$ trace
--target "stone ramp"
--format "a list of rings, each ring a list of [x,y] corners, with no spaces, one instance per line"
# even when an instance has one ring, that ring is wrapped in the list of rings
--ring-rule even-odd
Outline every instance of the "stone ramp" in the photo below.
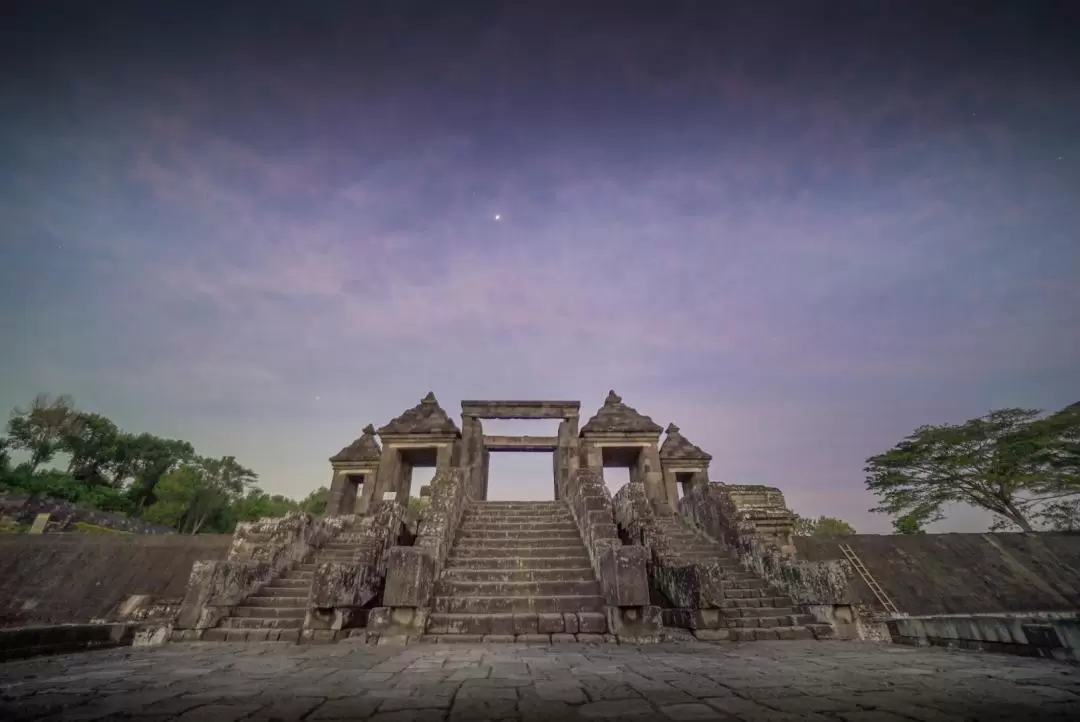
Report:
[[[478,635],[504,638],[514,635],[543,634],[604,634],[607,630],[603,597],[575,522],[566,502],[473,502],[464,513],[454,544],[435,588],[427,635]]]
[[[703,534],[689,527],[676,515],[663,515],[656,518],[657,523],[668,538],[681,560],[703,563],[718,563],[722,572],[724,595],[721,611],[721,634],[726,625],[729,640],[738,641],[770,639],[806,639],[831,637],[832,627],[827,624],[816,624],[813,616],[799,613],[788,596],[763,580],[756,574],[743,568],[734,552]],[[676,618],[680,610],[673,610],[666,622],[683,627],[688,620]]]

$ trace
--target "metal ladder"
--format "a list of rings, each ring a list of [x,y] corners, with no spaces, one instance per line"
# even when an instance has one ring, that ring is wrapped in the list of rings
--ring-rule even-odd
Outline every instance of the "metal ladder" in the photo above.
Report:
[[[894,615],[899,615],[899,610],[889,597],[885,591],[874,578],[850,545],[844,543],[840,543],[839,548],[867,585],[887,612]]]

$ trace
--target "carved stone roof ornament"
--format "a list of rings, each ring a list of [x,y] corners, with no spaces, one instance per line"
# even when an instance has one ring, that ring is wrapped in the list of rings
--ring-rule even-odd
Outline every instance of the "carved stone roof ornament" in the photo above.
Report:
[[[581,434],[614,432],[645,433],[659,434],[662,428],[649,417],[642,414],[623,403],[621,397],[611,390],[606,397],[604,404],[592,418],[588,420],[581,429]]]
[[[661,460],[668,461],[702,461],[707,462],[711,460],[712,456],[685,438],[680,432],[679,428],[673,423],[666,428],[666,437],[659,453]]]
[[[379,436],[394,435],[422,435],[426,434],[449,435],[460,435],[460,431],[455,423],[440,406],[433,392],[429,392],[418,405],[406,411],[378,430]]]
[[[375,437],[375,428],[369,423],[363,430],[362,436],[357,439],[329,459],[332,462],[348,462],[379,461],[381,454],[381,449]]]

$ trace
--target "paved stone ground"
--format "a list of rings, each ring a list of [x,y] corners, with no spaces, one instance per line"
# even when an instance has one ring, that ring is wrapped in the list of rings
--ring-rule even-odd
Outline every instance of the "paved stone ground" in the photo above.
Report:
[[[330,646],[191,644],[110,650],[0,664],[0,720],[93,720],[130,718],[138,722],[162,720],[222,722],[351,719],[378,722],[489,719],[534,721],[557,720],[808,720],[820,722],[958,722],[962,720],[1080,720],[1080,668],[1048,660],[851,642],[757,642],[634,647],[611,645],[417,645],[401,648],[359,646],[346,643]]]

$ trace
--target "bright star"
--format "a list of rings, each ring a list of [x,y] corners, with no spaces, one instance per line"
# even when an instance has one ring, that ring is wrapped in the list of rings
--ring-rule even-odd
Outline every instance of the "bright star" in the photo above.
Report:
[[[495,214],[494,216],[494,220],[497,221],[501,220],[501,214]]]

